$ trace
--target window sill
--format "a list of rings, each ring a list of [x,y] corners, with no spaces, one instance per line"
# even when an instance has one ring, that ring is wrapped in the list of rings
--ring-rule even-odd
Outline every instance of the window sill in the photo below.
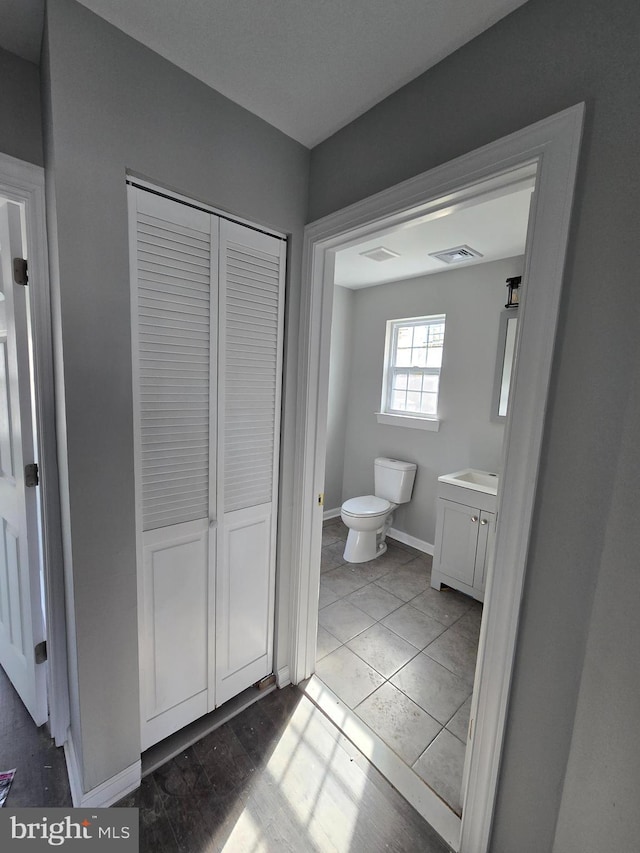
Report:
[[[425,418],[402,415],[383,413],[376,413],[377,422],[380,424],[416,429],[432,431],[439,431],[440,420],[436,418]]]

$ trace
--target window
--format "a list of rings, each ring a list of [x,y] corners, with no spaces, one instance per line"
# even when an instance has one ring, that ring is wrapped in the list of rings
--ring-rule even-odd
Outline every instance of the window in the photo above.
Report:
[[[433,420],[437,419],[439,382],[442,359],[445,325],[445,315],[431,316],[387,321],[384,376],[381,414]]]

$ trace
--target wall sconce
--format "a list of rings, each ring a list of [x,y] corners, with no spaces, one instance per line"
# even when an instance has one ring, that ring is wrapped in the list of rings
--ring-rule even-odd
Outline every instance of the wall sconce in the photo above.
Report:
[[[519,303],[519,294],[518,290],[522,280],[522,276],[517,276],[506,279],[506,285],[508,289],[508,300],[504,308],[509,308],[518,307]]]

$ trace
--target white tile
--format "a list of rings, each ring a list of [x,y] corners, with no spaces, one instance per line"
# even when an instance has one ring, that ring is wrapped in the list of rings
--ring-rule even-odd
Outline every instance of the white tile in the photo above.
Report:
[[[334,544],[340,539],[336,536],[335,531],[324,528],[322,534],[322,547]]]
[[[477,642],[472,641],[466,636],[456,631],[456,626],[454,625],[426,647],[423,652],[472,685],[474,680],[477,651]]]
[[[377,688],[384,683],[384,678],[363,661],[347,647],[342,646],[319,661],[316,667],[316,675],[347,705],[352,709]]]
[[[342,645],[340,641],[327,631],[320,625],[318,627],[316,656],[316,661],[320,660],[328,654],[335,650]]]
[[[470,694],[471,689],[468,683],[425,655],[421,653],[404,666],[391,678],[391,682],[444,726]]]
[[[346,540],[348,533],[348,528],[343,523],[339,517],[335,519],[332,519],[323,525],[323,532],[342,541]]]
[[[344,562],[343,557],[335,551],[335,545],[328,545],[330,546],[323,547],[321,551],[321,573],[329,572]]]
[[[467,596],[459,592],[443,588],[439,591],[429,587],[423,592],[412,600],[410,604],[448,627],[469,611],[472,600]]]
[[[387,628],[378,623],[367,629],[352,639],[347,644],[354,652],[383,676],[388,678],[416,655],[419,650]]]
[[[393,612],[382,620],[382,623],[418,649],[422,649],[438,637],[446,629],[441,623],[409,605],[405,604],[404,606]]]
[[[460,740],[444,728],[412,767],[424,780],[429,786],[445,800],[457,814],[461,815],[461,789],[464,763],[465,747]]]
[[[474,606],[480,603],[475,602],[469,611],[456,622],[455,627],[457,631],[465,636],[477,645],[479,641],[482,614],[482,606]]]
[[[409,765],[414,762],[441,730],[441,725],[390,683],[385,683],[356,707],[356,713],[376,733]]]
[[[338,600],[340,596],[336,595],[329,587],[324,584],[323,579],[324,576],[321,576],[319,592],[319,610]]]
[[[372,618],[351,604],[342,599],[322,609],[319,613],[319,623],[342,642],[345,643],[375,623]]]
[[[352,568],[350,564],[346,563],[322,575],[323,582],[327,588],[334,592],[337,597],[342,597],[348,595],[356,590],[361,588],[369,583],[368,579],[363,578],[361,574]]]
[[[376,583],[371,583],[348,596],[345,599],[375,619],[380,620],[403,605],[403,601],[380,587]]]
[[[427,589],[430,581],[430,576],[425,561],[419,558],[397,566],[377,581],[378,585],[405,601],[409,601]]]
[[[447,724],[446,728],[466,745],[468,732],[471,706],[472,696],[470,696],[458,710]]]

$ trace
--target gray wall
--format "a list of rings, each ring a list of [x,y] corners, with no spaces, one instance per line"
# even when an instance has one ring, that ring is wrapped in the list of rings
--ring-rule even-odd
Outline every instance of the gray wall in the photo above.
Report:
[[[133,458],[129,271],[125,174],[126,169],[238,215],[292,234],[287,303],[287,329],[279,583],[287,583],[289,568],[288,538],[291,526],[294,401],[301,232],[307,201],[308,150],[156,55],[71,0],[49,2],[45,54],[47,138],[50,201],[49,224],[55,240],[52,283],[57,302],[54,311],[61,329],[57,349],[60,436],[68,461],[67,508],[67,567],[73,587],[77,656],[78,707],[74,710],[73,737],[82,755],[85,791],[136,761],[140,755]]]
[[[0,50],[0,152],[40,166],[44,165],[40,101],[40,81],[39,70],[37,66],[1,48]]]
[[[640,572],[638,568],[640,549],[640,526],[637,522],[640,512],[640,455],[638,451],[638,426],[640,422],[640,361],[634,365],[635,380],[624,419],[624,428],[602,558],[602,566],[597,583],[568,766],[553,853],[601,853],[605,851],[634,851],[640,846],[640,739],[637,734],[640,712],[638,617],[640,610]]]
[[[503,309],[507,293],[505,278],[522,273],[523,258],[514,258],[356,290],[353,323],[353,353],[344,458],[343,498],[374,493],[374,457],[382,455],[414,462],[419,466],[411,502],[399,508],[394,515],[393,527],[433,545],[435,540],[437,476],[466,467],[498,472],[501,464],[503,425],[491,421],[491,406],[500,314]],[[375,414],[380,408],[386,326],[387,320],[432,314],[446,314],[445,340],[439,399],[440,430],[436,432],[378,424]]]
[[[640,334],[637,293],[637,223],[640,219],[640,175],[637,167],[640,73],[637,47],[640,35],[640,8],[635,0],[532,0],[312,151],[310,219],[322,216],[581,101],[586,101],[586,119],[569,247],[525,587],[491,849],[497,853],[544,853],[552,849],[570,746],[587,637],[612,632],[639,648],[637,612],[617,611],[599,594],[593,623],[591,611],[598,575],[605,566],[619,578],[621,592],[633,583],[628,553],[634,542],[633,525],[620,522],[621,505],[610,497],[621,488],[618,462],[625,409],[631,381],[629,366],[639,362]],[[581,816],[589,813],[589,826],[598,820],[603,799],[585,787]],[[591,729],[595,754],[606,752],[609,725],[604,718]],[[627,777],[630,758],[613,751],[611,772]],[[595,699],[593,682],[585,680],[578,710],[581,715]],[[574,795],[564,799],[559,823],[576,818]],[[609,675],[623,702],[627,696],[622,667]],[[624,833],[615,829],[605,849],[625,849]],[[606,524],[621,537],[616,550],[609,543],[603,557]]]
[[[345,445],[351,374],[352,346],[355,292],[337,285],[334,289],[331,337],[328,406],[327,413],[327,449],[325,469],[325,510],[332,510],[340,507],[343,501],[343,479],[345,455]]]

